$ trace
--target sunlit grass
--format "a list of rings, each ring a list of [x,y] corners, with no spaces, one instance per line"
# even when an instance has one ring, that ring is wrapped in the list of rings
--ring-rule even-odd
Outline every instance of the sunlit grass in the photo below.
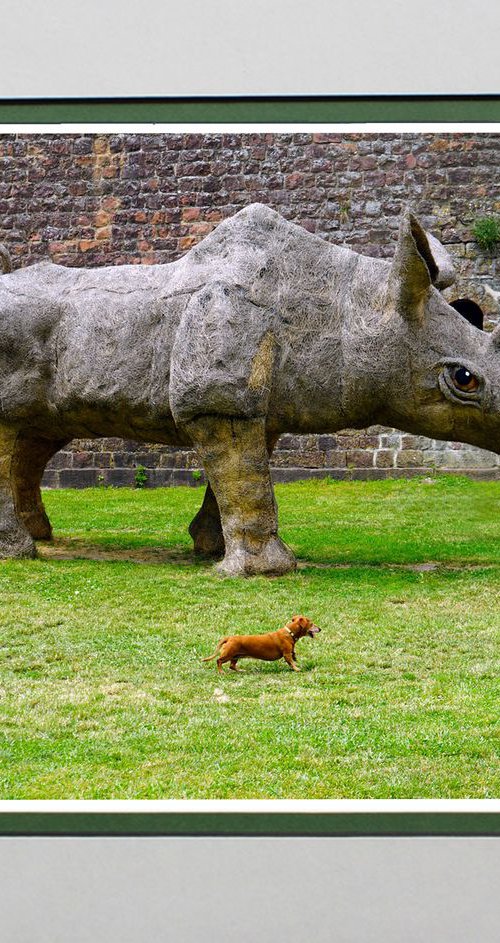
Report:
[[[500,556],[500,484],[441,478],[432,482],[304,483],[277,487],[282,534],[300,559],[299,571],[278,579],[222,580],[192,556],[187,526],[202,498],[200,489],[55,491],[44,494],[56,535],[55,549],[43,548],[40,560],[0,563],[0,708],[2,713],[0,784],[1,798],[321,798],[496,797],[500,788],[498,631]],[[201,663],[223,633],[269,631],[296,612],[309,613],[324,630],[317,640],[301,640],[297,649],[302,672],[293,674],[284,663],[243,662],[243,673],[218,676],[213,663]]]

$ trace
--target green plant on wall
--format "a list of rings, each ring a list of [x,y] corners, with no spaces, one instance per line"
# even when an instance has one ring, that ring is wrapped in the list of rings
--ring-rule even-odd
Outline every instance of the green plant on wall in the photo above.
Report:
[[[148,475],[147,471],[143,465],[138,465],[136,469],[135,475],[134,479],[136,488],[144,488],[148,480]]]
[[[477,219],[474,224],[472,230],[474,238],[479,247],[484,251],[490,253],[495,249],[500,241],[500,218],[496,216],[485,216]]]

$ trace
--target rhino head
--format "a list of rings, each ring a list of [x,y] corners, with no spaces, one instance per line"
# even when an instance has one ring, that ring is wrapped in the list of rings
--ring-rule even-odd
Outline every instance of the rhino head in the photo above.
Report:
[[[486,333],[473,326],[446,301],[440,291],[455,281],[451,261],[441,244],[424,230],[411,212],[407,209],[402,216],[397,247],[390,271],[382,306],[383,337],[379,337],[380,366],[376,368],[381,378],[377,408],[377,421],[411,432],[443,440],[461,441],[500,453],[500,327],[492,333]]]

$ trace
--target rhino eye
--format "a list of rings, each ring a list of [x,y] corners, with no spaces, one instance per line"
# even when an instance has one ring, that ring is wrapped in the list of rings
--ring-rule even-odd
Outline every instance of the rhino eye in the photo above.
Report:
[[[484,379],[473,373],[463,364],[444,363],[440,372],[438,382],[442,393],[453,402],[473,407],[480,408],[487,391]]]
[[[463,392],[474,392],[479,388],[480,382],[478,378],[463,366],[454,368],[451,372],[451,375],[453,382],[457,389]]]

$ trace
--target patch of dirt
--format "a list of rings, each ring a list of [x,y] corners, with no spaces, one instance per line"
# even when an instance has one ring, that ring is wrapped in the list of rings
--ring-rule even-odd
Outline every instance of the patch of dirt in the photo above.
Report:
[[[298,570],[313,569],[334,569],[339,570],[362,569],[395,569],[416,572],[430,572],[440,570],[456,571],[473,570],[495,569],[498,564],[480,563],[469,564],[463,563],[449,563],[432,561],[415,564],[390,562],[372,563],[358,562],[354,561],[350,563],[337,563],[298,561]]]
[[[72,560],[83,559],[106,562],[132,562],[142,564],[164,564],[191,565],[198,560],[193,553],[158,547],[120,548],[107,548],[76,539],[57,538],[52,542],[40,542],[37,547],[39,558],[46,559]]]
[[[116,548],[104,548],[77,538],[57,538],[52,542],[40,542],[37,546],[39,557],[43,559],[77,560],[82,559],[106,562],[131,562],[141,564],[167,565],[172,564],[190,567],[201,565],[210,569],[216,560],[198,557],[193,552],[160,547]],[[339,570],[364,569],[398,569],[416,572],[431,572],[439,570],[481,570],[495,568],[496,564],[480,563],[471,564],[445,563],[430,561],[412,564],[408,563],[367,563],[359,561],[333,563],[299,560],[297,566],[299,571],[310,569],[332,569]]]

